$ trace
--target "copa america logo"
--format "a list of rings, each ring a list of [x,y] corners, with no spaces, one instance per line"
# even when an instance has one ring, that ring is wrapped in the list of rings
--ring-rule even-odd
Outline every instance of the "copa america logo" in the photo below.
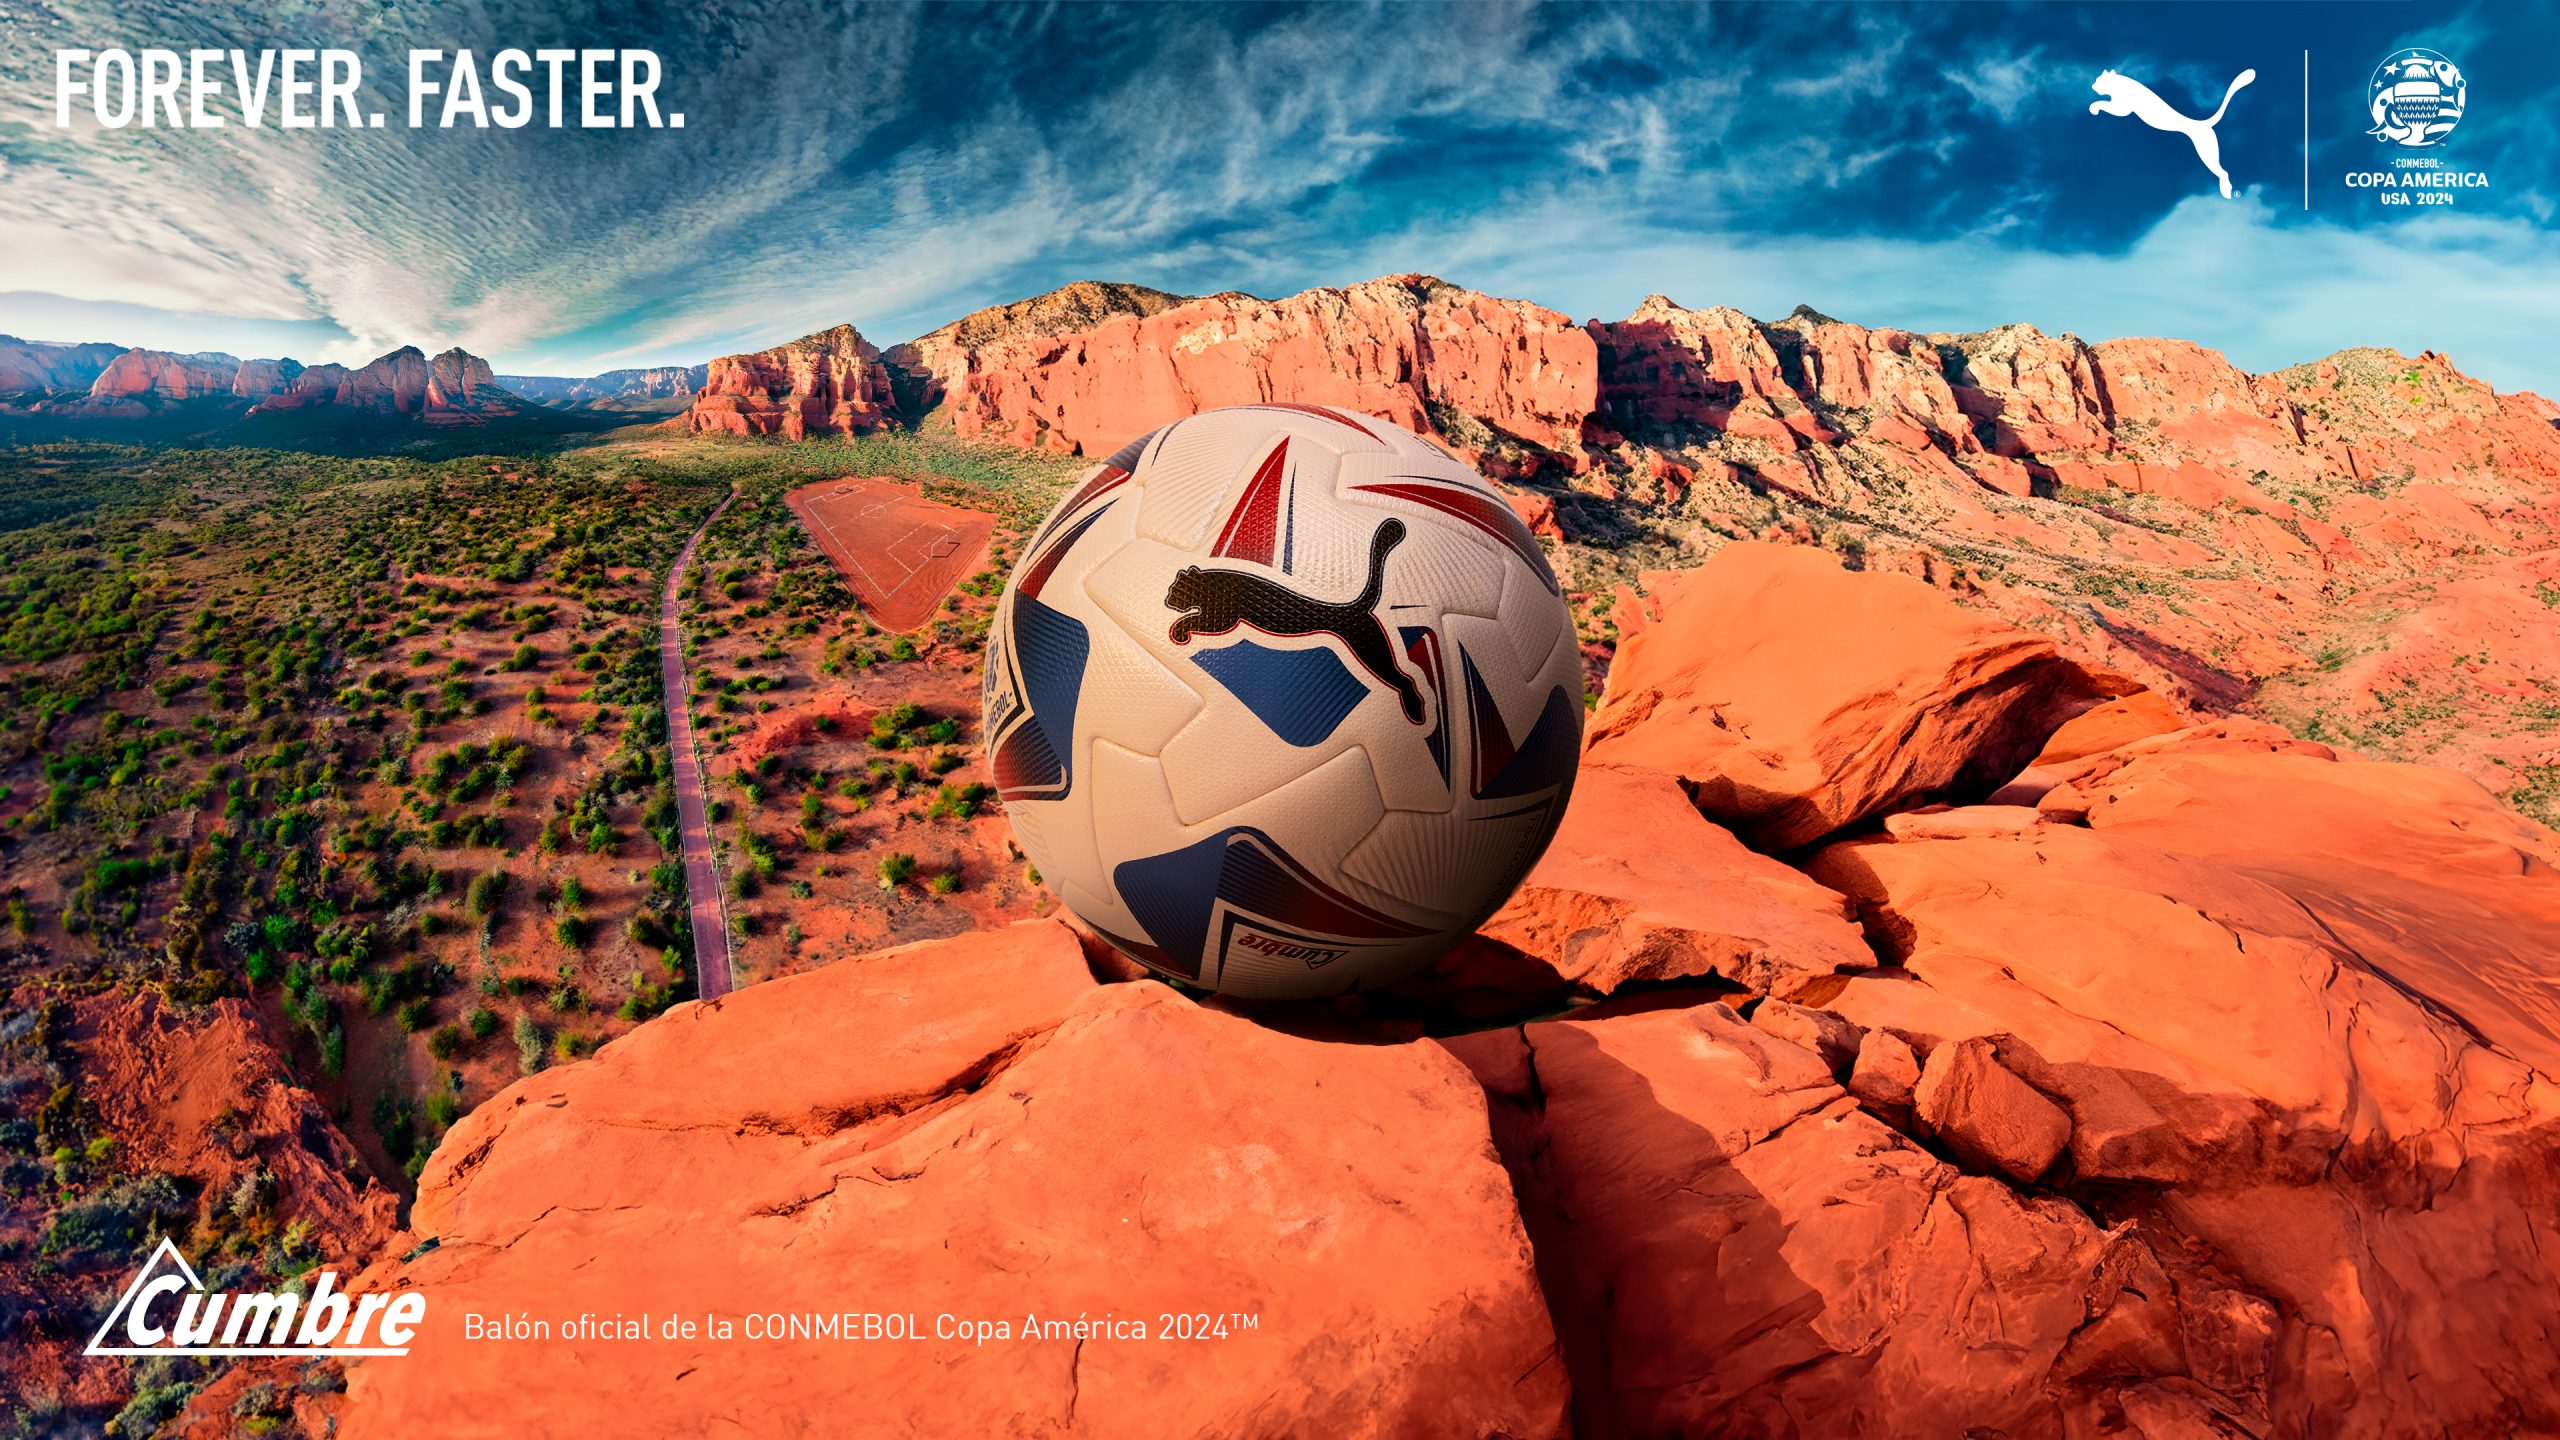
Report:
[[[2429,49],[2413,47],[2394,52],[2377,67],[2369,84],[2369,109],[2374,127],[2369,133],[2384,142],[2407,148],[2422,148],[2436,145],[2453,131],[2463,117],[2467,88],[2462,72],[2447,56]]]

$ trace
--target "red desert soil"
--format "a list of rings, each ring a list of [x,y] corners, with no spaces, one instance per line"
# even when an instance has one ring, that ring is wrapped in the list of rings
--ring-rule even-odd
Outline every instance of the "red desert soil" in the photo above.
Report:
[[[407,1360],[353,1364],[337,1434],[399,1434],[430,1412],[451,1436],[565,1431],[609,1406],[628,1435],[697,1435],[721,1417],[853,1414],[895,1433],[1561,1434],[2478,1435],[2560,1430],[2548,1366],[2560,1251],[2560,1012],[2549,939],[2560,932],[2560,840],[2451,770],[2357,760],[2248,720],[2196,725],[1909,580],[1839,573],[1813,552],[1741,548],[1666,590],[1611,678],[1582,784],[1652,831],[1687,827],[1709,873],[1625,859],[1625,826],[1570,824],[1475,955],[1513,1022],[1436,1039],[1347,1008],[1316,1029],[1201,1006],[1157,982],[1097,980],[1066,929],[1044,920],[851,959],[672,1012],[585,1060],[524,1079],[465,1118],[423,1174],[412,1228],[364,1278],[439,1296],[428,1336]],[[460,1315],[525,1305],[605,1312],[916,1311],[927,1338],[904,1345],[459,1340]],[[933,1315],[1142,1318],[1168,1311],[1257,1314],[1256,1327],[1211,1344],[1061,1338],[983,1346],[931,1336]],[[1794,655],[1802,689],[1781,702],[1753,688],[1759,650]],[[1843,616],[1908,643],[1834,650]],[[1929,726],[1915,719],[1953,688],[1967,700]]]
[[[882,628],[893,633],[914,630],[932,618],[953,585],[978,567],[994,524],[989,515],[925,499],[919,486],[881,477],[851,477],[800,487],[784,497],[815,542],[844,575],[865,613]]]
[[[299,1260],[321,1259],[348,1269],[377,1253],[396,1229],[396,1195],[365,1177],[354,1152],[313,1095],[295,1083],[249,1007],[233,998],[191,1007],[151,994],[94,993],[63,1002],[29,985],[5,994],[7,1013],[46,1014],[62,1034],[53,1078],[88,1106],[126,1173],[163,1175],[195,1189],[191,1259],[208,1271],[283,1244]],[[128,1362],[79,1354],[127,1272],[0,1266],[0,1306],[11,1319],[0,1331],[0,1374],[18,1394],[51,1396],[69,1406],[113,1405],[132,1391]],[[0,1210],[0,1241],[22,1256],[40,1243],[24,1222],[41,1218],[28,1206]]]

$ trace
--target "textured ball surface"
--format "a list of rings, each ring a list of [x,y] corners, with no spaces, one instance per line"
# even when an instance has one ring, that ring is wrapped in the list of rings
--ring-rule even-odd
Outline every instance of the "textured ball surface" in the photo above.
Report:
[[[1413,433],[1350,411],[1270,403],[1204,412],[1131,442],[1072,488],[1023,549],[996,616],[985,664],[985,732],[997,784],[1021,847],[1063,903],[1132,958],[1167,976],[1232,995],[1265,998],[1320,997],[1387,983],[1418,970],[1501,906],[1551,839],[1569,797],[1582,732],[1581,673],[1571,618],[1538,544],[1500,494],[1473,470]]]

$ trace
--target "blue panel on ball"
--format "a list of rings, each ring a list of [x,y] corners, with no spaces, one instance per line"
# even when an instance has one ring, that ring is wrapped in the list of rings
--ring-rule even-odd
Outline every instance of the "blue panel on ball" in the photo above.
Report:
[[[1220,682],[1275,733],[1292,746],[1311,747],[1327,739],[1368,691],[1329,648],[1279,649],[1244,640],[1223,648],[1197,654],[1196,663]]]
[[[1236,912],[1303,933],[1371,943],[1412,939],[1430,932],[1363,904],[1312,874],[1262,831],[1236,825],[1175,851],[1125,862],[1114,868],[1113,881],[1122,901],[1153,941],[1177,964],[1196,966],[1205,956],[1210,925],[1221,902]]]
[[[1113,880],[1122,901],[1153,943],[1196,977],[1224,865],[1230,829],[1178,850],[1122,863],[1114,869]]]
[[[1486,798],[1523,796],[1564,784],[1573,776],[1578,762],[1581,736],[1578,709],[1561,686],[1553,688],[1537,721],[1510,758],[1479,794]]]
[[[998,741],[995,765],[998,787],[1006,798],[1061,798],[1071,789],[1069,758],[1083,676],[1090,651],[1090,637],[1082,624],[1027,595],[1016,594],[1012,612],[1009,652],[1021,678],[1022,695],[1029,714]]]

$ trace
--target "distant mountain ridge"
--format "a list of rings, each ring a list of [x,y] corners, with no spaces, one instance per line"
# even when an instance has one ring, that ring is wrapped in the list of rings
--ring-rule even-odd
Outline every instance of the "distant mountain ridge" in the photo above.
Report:
[[[543,405],[574,409],[617,408],[626,403],[666,400],[690,400],[705,385],[709,364],[624,368],[586,377],[499,375],[496,383],[519,396]]]
[[[69,344],[26,341],[15,336],[0,335],[0,402],[21,396],[76,390],[85,391],[126,347],[96,342]]]
[[[79,419],[143,419],[196,410],[254,415],[293,411],[330,411],[440,423],[465,423],[520,414],[522,401],[497,383],[487,362],[457,347],[430,357],[413,345],[397,348],[358,368],[328,363],[310,366],[289,358],[242,359],[222,352],[185,353],[94,344],[55,344],[0,337],[0,408]]]
[[[243,358],[219,351],[180,352],[97,342],[45,342],[0,333],[0,413],[30,413],[82,419],[140,419],[175,413],[182,407],[253,414],[330,410],[449,423],[523,414],[525,406],[595,412],[675,413],[704,389],[711,365],[635,367],[583,377],[495,375],[487,361],[458,347],[430,356],[414,346],[399,347],[362,366],[308,365],[291,358]]]

